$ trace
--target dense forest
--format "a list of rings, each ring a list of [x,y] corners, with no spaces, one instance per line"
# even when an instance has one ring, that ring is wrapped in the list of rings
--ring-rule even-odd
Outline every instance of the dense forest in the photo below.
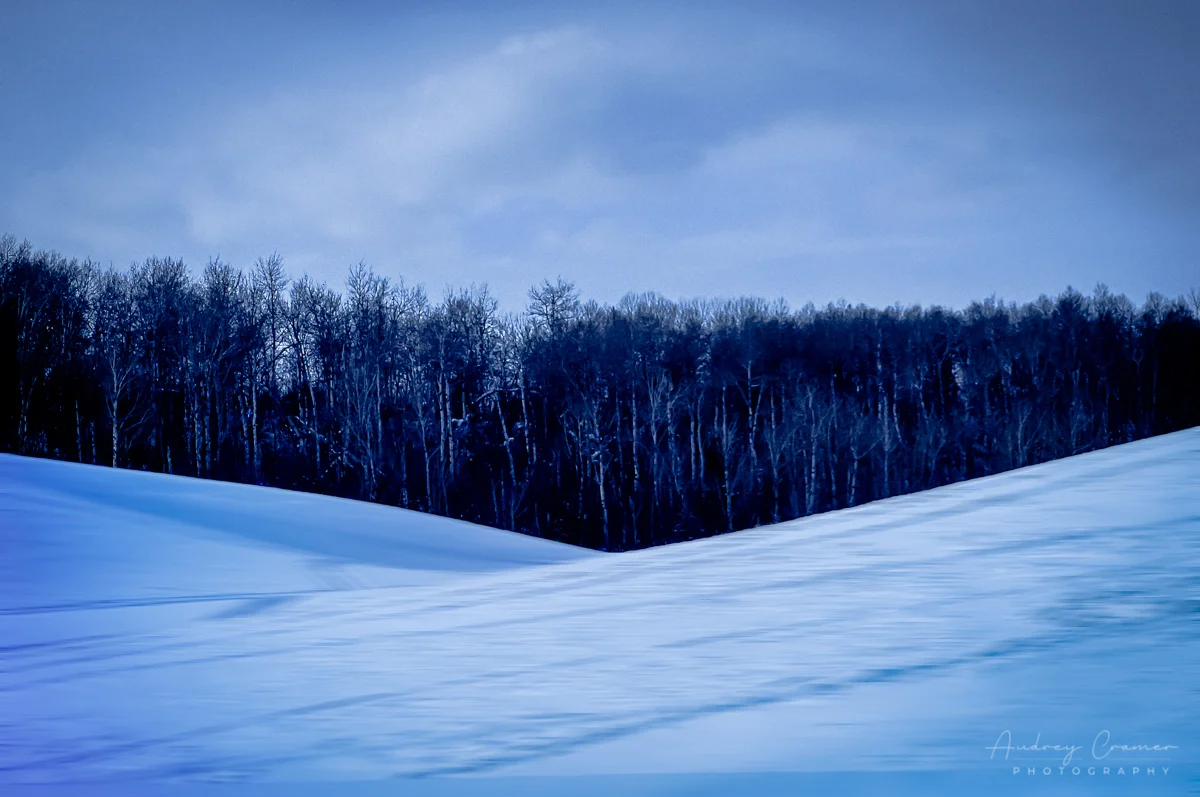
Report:
[[[789,307],[755,300],[674,302],[654,295],[629,296],[614,307],[581,301],[569,283],[545,283],[531,290],[525,312],[506,316],[483,287],[449,293],[439,301],[360,265],[350,271],[344,293],[286,275],[280,257],[261,258],[247,273],[214,260],[197,277],[179,260],[152,258],[123,271],[68,259],[7,237],[0,239],[0,438],[0,450],[37,456],[269,485],[383,502],[607,550],[628,549],[705,536],[847,507],[1200,424],[1200,301],[1150,296],[1141,308],[1101,286],[1089,297],[1072,290],[1022,306],[985,300],[960,311],[939,308]]]

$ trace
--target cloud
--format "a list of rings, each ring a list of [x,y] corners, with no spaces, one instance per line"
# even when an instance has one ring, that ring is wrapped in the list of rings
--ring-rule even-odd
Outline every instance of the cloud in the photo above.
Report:
[[[38,175],[22,195],[15,216],[29,222],[50,210],[80,238],[104,245],[121,244],[125,227],[132,236],[168,225],[188,243],[211,250],[271,236],[308,242],[352,243],[376,236],[382,226],[431,214],[469,212],[527,195],[549,197],[562,190],[568,203],[586,202],[577,182],[587,167],[578,163],[555,164],[527,144],[561,97],[584,76],[603,70],[604,45],[581,30],[568,28],[506,39],[496,48],[446,70],[408,83],[381,78],[370,86],[351,88],[338,84],[280,90],[263,101],[234,107],[205,126],[177,131],[171,139],[148,146],[144,141],[90,153],[63,168]]]
[[[296,222],[331,240],[360,238],[392,213],[469,204],[468,189],[484,195],[513,176],[527,182],[545,174],[546,164],[522,146],[545,106],[602,57],[604,47],[580,31],[569,29],[507,39],[496,49],[443,73],[430,75],[413,84],[394,84],[359,90],[290,91],[259,107],[242,110],[220,128],[215,139],[198,150],[198,161],[184,167],[195,175],[219,175],[220,182],[202,178],[183,198],[196,238],[210,244],[256,228],[284,231]]]
[[[488,281],[509,309],[521,306],[528,286],[557,274],[576,280],[586,295],[610,302],[629,290],[655,290],[670,296],[755,294],[791,300],[962,302],[994,291],[1016,299],[1105,279],[1117,290],[1134,289],[1128,258],[1152,235],[1160,247],[1154,274],[1178,280],[1182,252],[1195,240],[1156,224],[1069,158],[1055,157],[1053,123],[990,97],[948,92],[948,80],[886,50],[873,54],[814,24],[723,24],[724,17],[696,26],[562,25],[491,37],[485,45],[431,59],[330,62],[323,77],[228,93],[225,104],[206,116],[129,134],[124,145],[100,145],[10,191],[4,215],[19,233],[68,251],[122,262],[155,254],[179,254],[196,266],[215,254],[242,266],[268,251],[282,252],[290,270],[339,284],[348,265],[362,260],[431,289]]]

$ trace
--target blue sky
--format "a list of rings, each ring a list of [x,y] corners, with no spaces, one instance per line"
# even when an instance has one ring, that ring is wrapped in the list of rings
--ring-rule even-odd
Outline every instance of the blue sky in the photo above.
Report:
[[[8,1],[0,46],[0,230],[68,254],[123,265],[153,254],[179,256],[198,269],[214,255],[241,267],[277,250],[294,276],[306,272],[339,288],[349,266],[360,261],[440,296],[445,287],[487,283],[506,309],[520,309],[530,286],[547,277],[572,279],[586,297],[613,302],[629,291],[655,291],[672,298],[750,295],[804,302],[963,304],[993,294],[1015,301],[1102,282],[1139,300],[1152,289],[1174,296],[1200,284],[1200,105],[1196,98],[1200,4],[1153,2],[856,3],[523,4],[311,3],[102,3]]]

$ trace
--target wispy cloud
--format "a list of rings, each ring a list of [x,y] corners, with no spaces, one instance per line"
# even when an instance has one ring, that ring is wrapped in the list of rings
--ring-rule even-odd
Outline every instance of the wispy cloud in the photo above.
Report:
[[[371,236],[393,213],[469,207],[512,182],[545,181],[546,164],[536,162],[522,145],[545,110],[585,71],[598,67],[604,47],[581,31],[568,29],[506,39],[499,47],[455,67],[408,84],[383,77],[373,86],[291,87],[251,106],[235,107],[203,128],[179,130],[172,139],[150,147],[140,142],[123,150],[94,152],[52,174],[39,176],[35,202],[88,216],[95,205],[106,206],[110,222],[145,229],[146,215],[176,215],[190,241],[209,248],[269,235],[302,235],[305,240],[355,241]]]

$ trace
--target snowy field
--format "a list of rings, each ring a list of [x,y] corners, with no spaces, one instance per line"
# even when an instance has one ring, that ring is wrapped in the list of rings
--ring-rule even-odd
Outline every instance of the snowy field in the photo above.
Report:
[[[0,793],[436,794],[947,793],[1176,794],[1196,788],[1200,760],[1200,428],[958,485],[732,535],[634,553],[606,555],[402,510],[273,490],[0,455]]]

